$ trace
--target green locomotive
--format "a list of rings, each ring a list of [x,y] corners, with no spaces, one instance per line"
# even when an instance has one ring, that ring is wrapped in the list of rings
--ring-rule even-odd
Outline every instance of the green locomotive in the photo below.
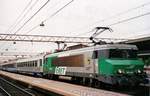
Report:
[[[51,54],[45,56],[44,58],[43,71],[43,75],[47,76],[50,78],[68,77],[72,80],[76,80],[92,84],[94,83],[98,84],[98,82],[101,82],[114,85],[130,85],[134,86],[139,84],[140,83],[145,83],[147,82],[146,78],[146,74],[143,71],[144,63],[140,60],[137,57],[137,48],[135,45],[119,44],[106,44],[104,45],[99,45],[72,50],[65,51]]]

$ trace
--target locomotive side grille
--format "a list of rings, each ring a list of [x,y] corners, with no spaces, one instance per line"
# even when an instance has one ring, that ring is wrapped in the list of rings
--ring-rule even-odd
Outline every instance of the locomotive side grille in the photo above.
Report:
[[[84,65],[84,55],[82,54],[78,55],[68,56],[63,57],[59,57],[52,60],[52,64],[57,65],[55,66],[60,66],[73,67],[83,67]]]

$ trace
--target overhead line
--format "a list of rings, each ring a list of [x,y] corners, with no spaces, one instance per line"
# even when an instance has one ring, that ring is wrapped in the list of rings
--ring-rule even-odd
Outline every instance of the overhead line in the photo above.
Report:
[[[30,0],[30,1],[23,10],[20,14],[15,21],[8,29],[5,33],[8,33],[12,27],[13,29],[14,27],[15,24],[16,26],[17,22],[23,13],[25,12],[32,2],[32,0]],[[2,44],[1,45],[1,46],[5,44],[4,43]],[[6,35],[5,39],[7,37]]]
[[[45,7],[43,6],[46,6],[50,0],[47,0],[46,4],[45,2],[44,5],[41,6],[40,9],[37,10],[25,23],[16,31],[13,33],[15,34],[21,30],[33,17],[42,9]]]
[[[150,15],[150,12],[146,12],[148,13],[138,15],[130,18],[126,19],[113,23],[109,25],[106,26],[111,26],[116,25],[121,23],[128,22],[128,21],[136,19],[147,15]]]
[[[12,30],[9,31],[13,31],[13,29],[15,29],[17,25],[18,24],[23,20],[26,15],[27,15],[31,8],[33,8],[39,0],[35,0],[37,1],[33,3],[35,4],[31,5],[31,7],[29,8],[30,9],[25,12],[27,13],[24,13],[23,17],[16,23]],[[8,36],[4,37],[7,38],[7,37]],[[22,12],[22,14],[23,14],[23,13]]]
[[[145,3],[136,7],[129,9],[114,15],[104,19],[96,22],[96,23],[101,22],[107,21],[107,20],[118,17],[131,11],[144,7],[148,5],[150,5],[150,2],[146,3]],[[94,22],[93,24],[95,24]]]
[[[87,28],[87,26],[91,26],[95,24],[100,22],[104,22],[113,18],[115,18],[127,13],[134,10],[144,7],[150,5],[150,2],[146,3],[145,3],[136,7],[129,9],[114,15],[107,18],[105,18],[101,20],[95,22],[89,25],[84,26],[86,27],[84,27],[80,29]]]
[[[129,18],[119,21],[116,22],[108,25],[105,25],[109,27],[110,26],[112,26],[123,23],[128,22],[128,21],[136,19],[147,15],[150,15],[150,12],[146,12],[148,13],[138,15],[133,17]],[[91,32],[93,31],[87,31],[89,32],[80,33],[81,36],[81,34],[86,34]],[[77,35],[75,36],[79,36],[78,35],[80,34]]]
[[[13,27],[17,25],[15,24],[19,23],[17,22],[22,15],[27,9],[29,7],[33,0],[30,0],[30,1],[26,6],[21,13],[17,18],[13,24],[8,28],[7,33],[11,28],[15,28]]]
[[[54,13],[50,16],[44,20],[42,21],[46,22],[49,18],[51,18],[61,11],[63,9],[69,5],[70,3],[74,1],[75,0],[71,0],[70,2],[66,4]],[[27,32],[26,33],[26,34],[32,31],[38,27],[39,27],[40,24],[37,25],[32,28]],[[16,31],[14,34],[16,34],[18,32]]]
[[[47,21],[48,19],[54,16],[66,7],[75,0],[72,0],[66,4],[54,13],[44,20],[43,22]]]
[[[16,23],[11,31],[13,31],[16,27],[25,17],[29,12],[31,9],[32,8],[34,7],[39,0],[35,0],[37,1],[33,3],[35,4],[31,4],[33,5],[26,11],[21,19]]]
[[[47,18],[41,22],[43,22],[43,23],[47,21],[49,19],[53,17],[62,10],[66,7],[75,0],[72,0],[66,4],[55,12]],[[37,25],[31,28],[30,30],[25,33],[26,34],[32,31],[38,27],[39,27],[40,24],[37,24]]]
[[[16,31],[13,33],[15,34],[21,30],[33,17],[45,6],[47,6],[45,5],[51,0],[47,0],[47,1],[48,2],[44,3],[45,4],[41,6],[39,10],[35,13],[33,13],[35,14],[31,16],[20,28]],[[7,38],[7,37],[8,36],[4,37]]]

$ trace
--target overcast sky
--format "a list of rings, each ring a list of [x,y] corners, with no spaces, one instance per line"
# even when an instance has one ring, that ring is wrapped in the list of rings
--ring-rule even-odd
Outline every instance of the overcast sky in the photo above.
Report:
[[[16,33],[21,34],[27,34],[28,31],[35,26],[40,23],[47,18],[50,17],[45,23],[45,27],[38,27],[34,30],[28,33],[29,34],[37,34],[53,36],[78,36],[82,37],[84,36],[88,37],[91,36],[92,32],[90,32],[94,27],[99,26],[108,26],[112,28],[114,32],[106,32],[98,36],[99,37],[116,38],[125,38],[138,37],[146,34],[150,35],[150,15],[146,15],[141,17],[130,20],[126,22],[121,23],[110,26],[109,25],[134,17],[150,12],[150,1],[148,0],[75,0],[69,5],[57,14],[51,18],[50,16],[60,8],[72,0],[50,0],[50,1],[38,14],[19,31]],[[0,33],[9,33],[13,34],[19,27],[35,13],[47,0],[0,0]],[[14,46],[12,42],[0,42],[0,47],[1,45],[0,51],[6,51],[7,48],[9,52],[10,51],[20,51],[18,52],[25,51],[29,51],[40,52],[49,51],[57,47],[56,44],[50,43],[25,43],[19,42],[15,45]],[[10,26],[15,25],[16,20],[20,15],[29,2],[31,2],[31,4],[26,11],[28,11],[28,14],[24,15],[25,18],[14,28]]]

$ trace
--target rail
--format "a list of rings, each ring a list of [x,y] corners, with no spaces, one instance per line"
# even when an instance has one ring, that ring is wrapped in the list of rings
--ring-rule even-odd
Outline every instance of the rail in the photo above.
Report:
[[[14,84],[0,77],[0,87],[1,85],[0,89],[8,95],[6,96],[35,96],[35,95],[25,90],[18,86],[17,86]]]

